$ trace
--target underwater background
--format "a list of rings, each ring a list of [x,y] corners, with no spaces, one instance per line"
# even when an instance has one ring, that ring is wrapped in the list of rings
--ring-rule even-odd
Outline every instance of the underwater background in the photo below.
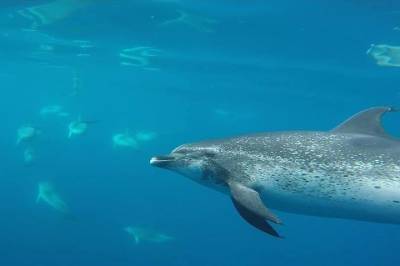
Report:
[[[227,196],[198,185],[179,175],[149,166],[150,156],[166,153],[183,143],[257,132],[284,130],[329,130],[356,112],[375,105],[400,106],[400,2],[385,0],[316,1],[308,0],[236,1],[164,0],[83,0],[21,1],[1,0],[0,5],[0,111],[2,115],[0,131],[1,152],[0,157],[0,266],[154,265],[397,265],[399,261],[400,226],[303,216],[277,212],[285,224],[278,229],[286,238],[279,241],[254,229],[240,218]],[[150,235],[168,235],[168,241],[136,242],[126,229],[130,226],[154,230]],[[42,184],[50,184],[54,196],[68,211],[47,204],[38,195]],[[384,118],[385,126],[394,135],[400,135],[398,113]],[[73,122],[83,123],[87,128],[69,136]],[[123,136],[130,141],[119,143],[115,136]]]

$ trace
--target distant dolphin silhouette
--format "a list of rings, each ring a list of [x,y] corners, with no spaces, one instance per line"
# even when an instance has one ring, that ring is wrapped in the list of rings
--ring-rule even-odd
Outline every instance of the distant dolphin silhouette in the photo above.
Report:
[[[353,116],[329,132],[311,131],[298,131],[257,134],[219,140],[183,145],[175,149],[169,155],[153,157],[150,162],[153,165],[180,173],[199,183],[224,192],[230,195],[234,205],[242,217],[253,226],[269,234],[279,237],[279,235],[269,223],[281,224],[280,219],[268,208],[295,213],[319,216],[361,220],[374,222],[400,224],[400,142],[387,134],[380,124],[382,115],[396,110],[389,107],[375,107],[363,111]]]
[[[40,132],[34,127],[30,125],[23,125],[25,126],[21,126],[17,131],[17,142],[16,140],[17,145],[23,142],[27,142],[33,140]]]
[[[99,122],[97,121],[82,120],[80,116],[78,119],[73,121],[69,123],[68,128],[68,138],[72,138],[74,136],[78,136],[82,135],[86,133],[90,124],[93,124]]]
[[[138,244],[142,242],[157,243],[161,243],[168,242],[174,239],[173,238],[173,237],[158,232],[152,229],[143,227],[137,227],[129,226],[124,228],[124,229],[128,234],[134,238],[136,244]]]
[[[51,105],[49,106],[44,106],[40,111],[40,115],[43,116],[53,115],[62,117],[66,117],[69,116],[69,113],[66,112],[62,106],[58,105]]]
[[[134,136],[133,136],[128,132],[124,133],[121,133],[115,134],[112,138],[114,148],[115,147],[119,147],[136,148],[138,147],[138,143]]]
[[[57,211],[65,215],[70,215],[70,211],[68,206],[67,205],[51,184],[47,182],[40,182],[38,185],[38,193],[37,197],[36,202],[39,203],[42,201],[44,202],[50,206]]]
[[[24,150],[23,159],[24,157],[24,162],[26,165],[30,165],[34,161],[36,156],[35,155],[35,150],[29,147]]]

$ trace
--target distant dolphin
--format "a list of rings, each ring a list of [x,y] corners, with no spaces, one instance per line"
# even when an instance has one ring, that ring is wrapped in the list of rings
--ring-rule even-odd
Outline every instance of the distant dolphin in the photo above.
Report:
[[[24,161],[26,165],[30,165],[35,159],[35,153],[33,149],[31,148],[26,148],[24,151]]]
[[[136,139],[128,132],[127,133],[123,133],[115,134],[112,138],[113,143],[114,147],[124,147],[133,148],[137,148],[138,144]]]
[[[17,131],[17,145],[21,143],[22,142],[27,142],[33,140],[39,133],[39,131],[34,127],[30,125],[23,125],[25,126],[21,126]]]
[[[56,192],[54,188],[50,183],[46,182],[42,182],[38,184],[38,193],[36,201],[38,203],[42,201],[49,205],[50,206],[57,211],[62,213],[65,215],[69,215],[70,213],[69,207],[67,205],[57,192]]]
[[[72,138],[73,136],[77,136],[85,134],[88,129],[90,123],[91,124],[98,122],[96,121],[85,121],[81,119],[81,117],[80,116],[77,120],[70,122],[70,124],[68,126],[68,138]]]
[[[374,222],[400,224],[400,142],[387,134],[380,124],[382,115],[396,110],[389,107],[375,107],[363,111],[353,116],[329,132],[311,131],[298,131],[257,134],[180,146],[167,156],[153,157],[150,162],[152,165],[178,172],[197,182],[224,192],[230,195],[235,207],[243,218],[254,227],[274,236],[280,236],[268,222],[281,224],[280,219],[268,208],[295,213],[319,216],[369,221]]]
[[[136,244],[138,244],[142,242],[157,243],[161,243],[168,242],[174,239],[173,238],[173,237],[157,232],[152,229],[141,227],[135,227],[129,226],[124,228],[124,229],[128,234],[134,238]]]
[[[41,116],[54,115],[62,117],[66,117],[69,116],[69,113],[65,112],[63,107],[59,105],[49,105],[51,106],[47,106],[43,107],[40,111]]]
[[[43,115],[53,114],[57,114],[61,112],[62,112],[63,108],[62,106],[58,105],[52,105],[48,106],[44,106],[40,111],[40,114]]]

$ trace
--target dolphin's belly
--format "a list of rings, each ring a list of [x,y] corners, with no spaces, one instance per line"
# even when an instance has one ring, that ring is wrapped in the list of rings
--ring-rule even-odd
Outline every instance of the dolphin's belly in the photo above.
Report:
[[[375,222],[400,224],[400,182],[388,179],[380,180],[374,180],[369,177],[358,178],[358,182],[352,184],[345,180],[341,180],[337,177],[332,177],[320,176],[332,182],[329,187],[328,184],[322,185],[321,182],[315,182],[314,178],[305,179],[301,187],[296,183],[297,189],[290,188],[290,181],[285,185],[279,184],[272,182],[263,182],[260,186],[262,191],[261,195],[264,202],[270,208],[293,213],[318,216],[361,220]],[[332,181],[336,178],[336,182]]]

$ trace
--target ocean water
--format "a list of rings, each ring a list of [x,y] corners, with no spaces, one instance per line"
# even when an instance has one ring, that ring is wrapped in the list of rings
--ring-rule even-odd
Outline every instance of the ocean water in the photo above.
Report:
[[[17,1],[5,0],[0,2],[0,111],[2,115],[0,130],[0,266],[33,266],[222,265],[364,265],[399,265],[400,226],[306,216],[277,212],[285,224],[277,228],[286,238],[276,239],[254,229],[241,219],[227,196],[201,186],[179,175],[149,166],[149,159],[154,155],[165,154],[180,144],[257,132],[288,130],[329,130],[356,112],[375,105],[400,106],[400,2],[386,0],[348,1],[274,0],[270,1],[126,0],[69,0]],[[145,241],[137,243],[124,229],[128,226],[150,229],[173,238],[167,241]],[[57,194],[52,197],[68,206],[68,214],[37,198],[39,184],[49,183]],[[399,113],[385,116],[384,125],[391,134],[400,136]],[[392,65],[379,63],[369,49],[372,44],[383,45]],[[74,121],[88,122],[86,132],[68,138],[68,126]],[[17,130],[26,125],[36,129],[34,137],[17,144]],[[134,136],[131,148],[113,145],[113,135]],[[61,109],[46,114],[44,108],[56,105]],[[138,133],[148,138],[138,140]]]

